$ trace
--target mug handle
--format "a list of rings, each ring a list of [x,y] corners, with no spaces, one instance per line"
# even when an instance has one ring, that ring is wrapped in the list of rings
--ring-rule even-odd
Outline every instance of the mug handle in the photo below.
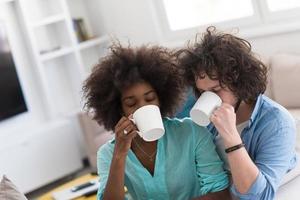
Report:
[[[134,123],[136,126],[136,122],[134,118],[127,118]]]
[[[131,117],[127,118],[134,123],[136,126],[136,122],[134,118],[129,118]],[[142,133],[141,132],[137,130],[136,132],[140,135],[142,135]]]

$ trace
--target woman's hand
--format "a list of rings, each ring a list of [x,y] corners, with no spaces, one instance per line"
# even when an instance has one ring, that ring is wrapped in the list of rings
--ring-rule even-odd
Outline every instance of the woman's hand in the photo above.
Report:
[[[236,127],[236,115],[234,111],[234,109],[232,105],[226,103],[222,103],[220,107],[215,110],[210,118],[211,121],[215,126],[222,138],[224,142],[225,147],[227,148],[241,143],[242,141]]]
[[[132,116],[126,117],[123,116],[119,121],[115,127],[115,140],[116,142],[114,152],[115,156],[120,157],[126,157],[129,150],[131,146],[131,143],[133,139],[137,134],[137,129],[136,127],[130,119],[128,119]]]

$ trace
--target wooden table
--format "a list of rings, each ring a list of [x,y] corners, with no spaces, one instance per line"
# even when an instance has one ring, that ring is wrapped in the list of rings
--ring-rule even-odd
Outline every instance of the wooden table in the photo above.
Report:
[[[98,179],[98,176],[96,175],[87,174],[73,180],[58,187],[53,190],[50,191],[42,196],[39,197],[38,200],[53,200],[52,195],[53,192],[55,192],[69,188],[73,187],[92,180]],[[84,196],[76,198],[76,200],[95,200],[96,198],[96,194],[88,197],[84,197]]]

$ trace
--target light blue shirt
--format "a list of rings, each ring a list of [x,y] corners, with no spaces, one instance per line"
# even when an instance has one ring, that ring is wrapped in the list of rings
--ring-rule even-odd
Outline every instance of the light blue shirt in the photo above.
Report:
[[[295,151],[296,129],[294,120],[285,108],[281,106],[264,95],[260,95],[257,100],[255,106],[248,124],[241,133],[242,140],[249,155],[258,168],[259,170],[259,175],[246,194],[240,194],[232,184],[231,189],[232,193],[242,200],[270,200],[274,199],[276,190],[277,190],[284,175],[296,165],[297,161],[297,157]],[[218,133],[215,127],[209,124],[209,129],[213,134],[216,137]]]
[[[165,133],[163,137],[158,140],[154,174],[153,176],[142,165],[133,152],[129,150],[126,161],[125,178],[125,185],[133,199],[142,200],[148,200],[152,199],[159,200],[184,200],[203,195],[210,192],[214,192],[222,190],[229,186],[228,175],[222,168],[223,163],[217,154],[212,135],[206,128],[198,126],[188,118],[182,120],[165,118],[163,121],[165,129]],[[98,171],[100,182],[97,198],[102,199],[103,194],[109,174],[110,165],[113,154],[115,140],[111,140],[99,149],[97,161],[98,167]]]

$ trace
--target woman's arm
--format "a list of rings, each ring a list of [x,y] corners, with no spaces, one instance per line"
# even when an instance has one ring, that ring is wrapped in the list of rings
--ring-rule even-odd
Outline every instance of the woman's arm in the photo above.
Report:
[[[104,200],[109,199],[114,199],[119,200],[117,199],[123,200],[125,196],[124,188],[124,184],[125,168],[126,157],[119,157],[114,155],[112,159],[111,165],[107,182],[104,192],[103,197]]]
[[[124,117],[118,122],[115,128],[115,135],[116,133],[115,141],[116,141],[112,160],[106,185],[103,196],[103,200],[112,200],[110,199],[119,200],[123,200],[125,197],[124,185],[125,169],[126,160],[127,154],[131,146],[131,141],[137,135],[136,128],[128,118]],[[124,130],[126,130],[127,134],[124,134]]]
[[[195,131],[195,137],[194,141],[196,141],[195,157],[196,167],[196,172],[198,177],[200,188],[200,196],[207,195],[205,194],[221,191],[229,187],[229,178],[227,172],[223,168],[223,163],[216,151],[216,147],[213,141],[213,136],[206,128],[197,126],[195,125],[194,129]]]

